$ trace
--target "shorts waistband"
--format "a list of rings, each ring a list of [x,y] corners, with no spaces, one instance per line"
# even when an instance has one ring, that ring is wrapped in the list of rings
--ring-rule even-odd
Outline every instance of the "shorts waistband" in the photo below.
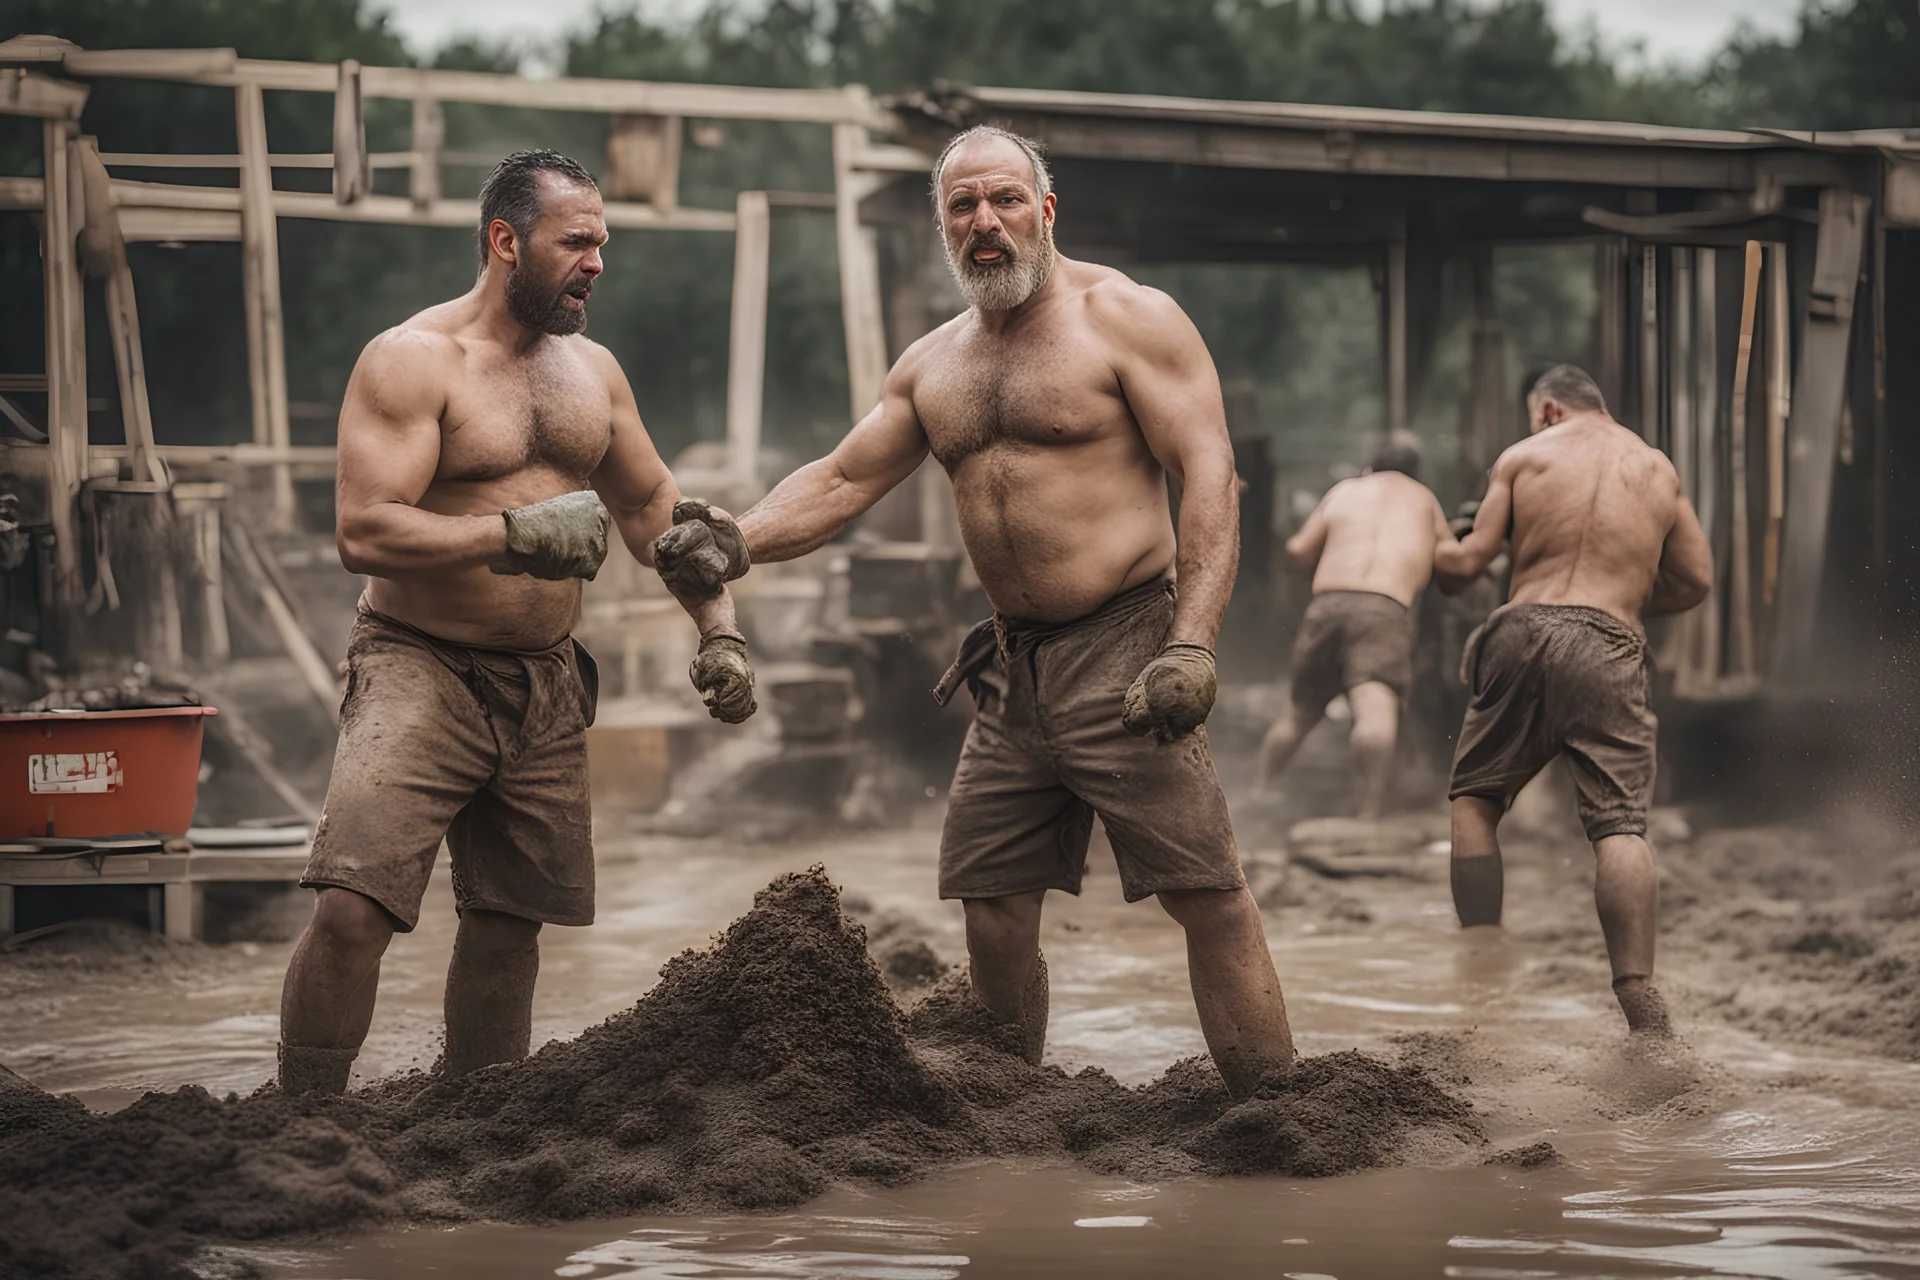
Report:
[[[1387,602],[1403,612],[1410,612],[1410,607],[1396,598],[1381,592],[1361,589],[1336,588],[1313,593],[1312,602],[1335,597],[1357,597],[1375,599]]]
[[[1003,658],[1026,650],[1064,634],[1130,617],[1164,598],[1176,596],[1175,582],[1170,575],[1162,574],[1154,579],[1117,593],[1091,612],[1079,618],[1057,623],[1034,622],[1010,617],[996,612],[993,620]]]
[[[427,646],[452,652],[485,657],[532,659],[564,654],[574,641],[570,633],[552,645],[537,649],[517,649],[505,647],[476,645],[445,638],[376,610],[363,600],[357,604],[357,616],[379,627],[404,635]]]
[[[1485,625],[1489,629],[1504,618],[1530,618],[1583,625],[1603,633],[1616,640],[1629,644],[1638,651],[1645,652],[1647,643],[1644,633],[1618,617],[1602,609],[1587,605],[1520,602],[1505,604],[1492,614]]]

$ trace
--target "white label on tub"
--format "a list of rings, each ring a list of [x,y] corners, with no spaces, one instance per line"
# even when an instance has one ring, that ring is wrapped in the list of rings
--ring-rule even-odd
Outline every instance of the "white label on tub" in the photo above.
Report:
[[[29,756],[29,791],[34,794],[51,793],[104,793],[113,791],[123,784],[123,774],[115,751],[85,753],[37,754]]]

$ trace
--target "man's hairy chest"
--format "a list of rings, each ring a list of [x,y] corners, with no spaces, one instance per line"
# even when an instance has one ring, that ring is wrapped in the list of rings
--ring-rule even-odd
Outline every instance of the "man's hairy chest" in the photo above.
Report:
[[[565,355],[516,362],[492,369],[467,368],[449,392],[447,409],[442,421],[442,450],[436,480],[485,481],[539,467],[583,483],[604,457],[610,438],[611,400],[604,380],[581,360]]]
[[[973,455],[1004,445],[1019,447],[1070,447],[1136,429],[1117,379],[1102,347],[1069,335],[974,335],[957,339],[945,349],[929,355],[915,378],[914,408],[936,458],[950,470]]]

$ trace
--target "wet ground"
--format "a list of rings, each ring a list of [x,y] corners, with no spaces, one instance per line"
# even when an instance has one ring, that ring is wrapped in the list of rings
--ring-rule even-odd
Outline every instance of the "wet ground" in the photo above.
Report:
[[[1543,1165],[1424,1163],[1323,1181],[1248,1180],[1134,1185],[1063,1167],[966,1166],[893,1191],[838,1189],[798,1211],[769,1217],[647,1218],[557,1226],[398,1230],[248,1253],[269,1275],[367,1280],[386,1277],[1081,1276],[1920,1276],[1920,1065],[1915,1065],[1920,908],[1910,913],[1920,856],[1883,836],[1825,827],[1706,834],[1662,848],[1667,898],[1661,972],[1690,1053],[1650,1059],[1627,1051],[1612,1002],[1579,839],[1543,830],[1510,851],[1506,935],[1463,936],[1453,923],[1442,855],[1413,855],[1400,876],[1331,880],[1282,866],[1257,815],[1241,823],[1302,1053],[1354,1047],[1423,1062],[1475,1103],[1498,1150],[1550,1142],[1558,1157]],[[203,947],[130,942],[122,946],[44,946],[0,959],[0,1060],[39,1084],[110,1109],[148,1089],[190,1083],[245,1092],[269,1077],[285,942]],[[947,961],[962,955],[958,908],[930,901],[938,814],[930,810],[909,830],[770,846],[606,834],[601,841],[600,921],[591,929],[547,931],[535,1039],[569,1035],[630,1004],[672,953],[707,942],[775,873],[822,861],[866,911],[873,932],[926,943]],[[1153,905],[1126,906],[1098,839],[1085,895],[1051,899],[1044,938],[1054,985],[1050,1060],[1139,1082],[1203,1047],[1185,986],[1181,934]],[[362,1072],[368,1079],[433,1059],[453,916],[443,875],[416,934],[395,939]]]

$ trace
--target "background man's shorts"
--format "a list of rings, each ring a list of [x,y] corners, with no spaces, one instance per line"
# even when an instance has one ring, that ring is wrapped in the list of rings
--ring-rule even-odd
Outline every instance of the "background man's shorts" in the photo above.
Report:
[[[1007,621],[1001,654],[973,682],[977,708],[951,788],[940,854],[940,891],[942,898],[989,898],[1048,888],[1079,893],[1093,818],[1097,812],[1110,839],[1128,902],[1169,890],[1234,889],[1244,885],[1225,799],[1214,771],[1204,728],[1168,744],[1129,733],[1121,723],[1125,690],[1165,643],[1175,610],[1172,584],[1159,580],[1123,593],[1083,620],[1049,627]]]
[[[414,928],[440,842],[449,844],[457,909],[481,908],[552,924],[586,925],[593,919],[594,877],[585,732],[592,718],[598,683],[591,657],[571,639],[538,653],[455,645],[363,608],[348,644],[348,686],[331,780],[302,885],[351,888],[381,904],[403,932]]]
[[[1476,796],[1507,804],[1556,754],[1565,753],[1578,792],[1580,816],[1589,841],[1620,834],[1644,834],[1655,774],[1657,721],[1650,708],[1651,671],[1644,636],[1605,611],[1579,606],[1520,604],[1499,609],[1469,641],[1461,673],[1472,693],[1454,761],[1449,797]]]
[[[1294,646],[1290,664],[1292,702],[1320,710],[1339,695],[1362,683],[1380,682],[1405,699],[1412,682],[1413,625],[1409,609],[1393,597],[1366,591],[1337,590],[1317,593],[1309,604]]]

